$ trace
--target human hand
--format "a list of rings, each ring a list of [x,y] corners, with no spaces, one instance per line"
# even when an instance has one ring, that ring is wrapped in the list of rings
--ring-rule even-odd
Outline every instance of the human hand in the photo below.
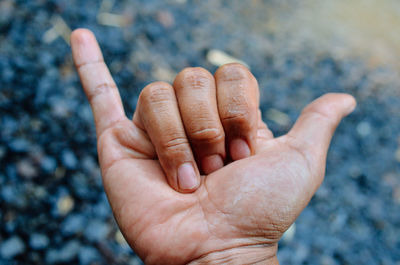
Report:
[[[95,38],[90,31],[80,29],[72,33],[71,42],[74,60],[86,94],[93,110],[98,141],[98,151],[104,186],[115,217],[123,234],[130,245],[146,264],[216,264],[220,263],[241,264],[277,264],[276,254],[278,241],[308,203],[324,178],[326,156],[331,137],[340,120],[355,108],[355,98],[345,94],[328,94],[316,100],[306,107],[289,133],[275,139],[261,118],[258,108],[258,83],[246,67],[236,64],[224,65],[213,76],[202,68],[187,68],[178,75],[173,86],[160,82],[150,84],[141,93],[132,121],[125,116],[118,90],[106,66]],[[200,171],[206,175],[200,177]]]

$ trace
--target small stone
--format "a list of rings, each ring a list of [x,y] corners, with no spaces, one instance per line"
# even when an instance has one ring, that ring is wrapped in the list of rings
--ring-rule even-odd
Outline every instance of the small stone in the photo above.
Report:
[[[64,263],[72,261],[77,255],[81,247],[80,243],[78,241],[74,240],[65,244],[60,250],[52,249],[47,252],[46,259],[47,263],[52,264],[56,263],[65,262]]]
[[[291,242],[293,239],[295,235],[296,231],[296,225],[294,222],[284,234],[283,233],[282,240],[286,242]]]
[[[395,153],[395,158],[397,162],[400,162],[400,148],[398,148]]]
[[[84,265],[91,264],[101,259],[101,257],[99,253],[95,248],[87,246],[85,246],[80,248],[78,256],[80,263],[80,264]]]
[[[49,238],[46,235],[42,234],[32,234],[30,238],[29,244],[32,249],[37,250],[44,249],[48,246],[49,242]]]
[[[74,153],[70,150],[64,150],[61,157],[63,165],[68,169],[74,169],[77,167],[78,163],[78,161]]]
[[[207,60],[212,64],[218,67],[226,64],[233,63],[238,63],[243,65],[247,67],[248,68],[250,68],[249,65],[239,59],[236,58],[230,55],[229,55],[223,51],[214,49],[211,49],[207,54]]]
[[[60,198],[57,203],[57,209],[60,215],[66,215],[73,209],[74,205],[74,201],[72,197],[68,195],[67,195]]]
[[[34,186],[32,190],[32,194],[34,197],[34,198],[39,200],[44,199],[47,195],[48,197],[48,192],[46,188],[42,186]]]
[[[25,152],[29,150],[30,144],[26,139],[20,138],[16,138],[18,139],[13,140],[9,143],[9,147],[12,151],[17,152]]]
[[[187,2],[187,0],[175,0],[173,1],[177,4],[186,4]]]
[[[144,263],[136,256],[132,258],[131,258],[128,263],[130,265],[143,265]]]
[[[360,177],[363,173],[361,168],[357,165],[352,165],[350,169],[349,168],[349,173],[350,177],[353,177],[351,178],[356,179]]]
[[[66,172],[66,169],[63,167],[57,167],[54,173],[54,175],[56,179],[60,179],[64,177]]]
[[[1,242],[0,249],[0,256],[6,259],[10,259],[18,255],[23,253],[25,250],[25,244],[19,237],[15,236],[11,238],[10,238],[2,243]]]
[[[59,100],[52,104],[52,113],[55,117],[60,118],[67,118],[71,113],[71,109],[70,111],[69,107],[66,102],[62,101],[63,100]]]
[[[86,222],[86,218],[84,218],[84,216],[80,214],[71,214],[65,219],[61,226],[61,231],[66,235],[72,235],[81,232],[84,228]]]
[[[55,171],[57,167],[57,162],[55,158],[48,156],[44,156],[40,161],[40,165],[43,170],[49,173],[51,173]]]
[[[18,192],[14,186],[10,185],[6,185],[2,187],[1,186],[1,190],[0,194],[2,199],[3,200],[8,203],[14,202],[18,200]]]
[[[38,173],[36,167],[32,164],[30,160],[25,159],[20,161],[17,164],[17,172],[23,177],[28,179],[31,178],[36,177]]]
[[[365,122],[361,122],[358,124],[356,129],[358,134],[362,137],[365,137],[371,134],[372,129],[370,123],[363,121]]]
[[[154,70],[152,72],[153,77],[157,80],[168,82],[173,82],[177,74],[177,73],[170,69],[171,68],[159,66],[155,66]]]
[[[400,205],[400,187],[395,187],[393,191],[393,199],[396,204]]]
[[[1,146],[0,147],[0,160],[3,159],[4,155],[5,157],[6,151],[5,147]]]
[[[166,28],[170,28],[174,26],[175,24],[175,20],[173,16],[170,12],[166,11],[159,11],[157,14],[157,20]]]
[[[97,20],[100,25],[102,25],[114,27],[125,27],[132,23],[132,17],[131,17],[127,14],[118,14],[106,12],[98,13]]]
[[[123,235],[119,229],[115,234],[115,235],[114,239],[115,237],[116,242],[124,248],[129,248],[129,246]]]
[[[290,125],[291,121],[290,117],[286,114],[276,109],[270,108],[265,114],[266,118],[273,121],[279,125],[283,127],[287,127]]]
[[[93,220],[88,223],[88,224],[84,232],[85,237],[90,241],[93,242],[97,242],[106,238],[109,232],[109,228],[107,224],[98,220]]]

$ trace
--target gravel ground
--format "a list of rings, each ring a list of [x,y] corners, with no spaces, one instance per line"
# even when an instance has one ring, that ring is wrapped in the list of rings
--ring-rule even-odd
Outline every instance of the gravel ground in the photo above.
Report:
[[[339,53],[318,47],[318,39],[301,38],[292,31],[278,27],[268,18],[283,8],[297,10],[300,4],[293,1],[234,0],[230,1],[194,0],[130,0],[114,1],[40,0],[24,1],[1,0],[0,5],[0,232],[0,264],[141,264],[124,240],[115,223],[103,190],[96,155],[95,134],[90,107],[86,101],[73,66],[68,41],[70,30],[79,27],[87,27],[94,31],[104,51],[105,58],[120,88],[127,114],[132,115],[140,89],[153,80],[171,81],[177,72],[186,66],[202,66],[212,71],[228,60],[227,54],[247,63],[259,81],[262,92],[261,105],[265,119],[276,135],[284,134],[296,119],[302,107],[316,97],[330,91],[348,92],[355,96],[359,103],[357,110],[339,126],[329,154],[326,180],[309,205],[280,244],[279,257],[281,264],[373,264],[400,265],[400,111],[399,68],[394,66],[371,65],[366,58],[351,56],[353,52]],[[291,16],[282,12],[279,21],[288,21]]]

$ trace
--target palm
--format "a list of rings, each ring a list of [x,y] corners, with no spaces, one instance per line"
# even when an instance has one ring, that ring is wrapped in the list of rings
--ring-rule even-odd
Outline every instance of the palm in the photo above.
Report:
[[[104,132],[104,145],[116,150],[107,149],[107,153],[119,154],[119,157],[111,158],[114,162],[103,168],[105,188],[122,231],[132,247],[148,262],[171,260],[176,264],[189,261],[209,252],[244,245],[262,244],[263,243],[272,245],[278,241],[282,234],[291,224],[306,204],[313,193],[310,185],[316,188],[317,184],[310,183],[310,176],[315,173],[308,170],[306,158],[293,147],[295,141],[288,136],[270,140],[258,138],[259,149],[256,155],[244,160],[237,161],[205,177],[203,183],[195,193],[183,194],[171,189],[157,160],[137,158],[124,150],[124,144],[115,139],[116,131],[132,131],[137,129],[131,122],[125,121],[116,127]],[[99,150],[103,150],[103,146],[99,145]],[[147,141],[143,138],[137,141]]]
[[[194,68],[181,72],[175,80],[173,87],[166,83],[151,83],[142,92],[132,121],[125,116],[119,93],[105,64],[94,36],[86,30],[77,30],[71,37],[74,60],[93,111],[97,131],[99,157],[104,186],[116,219],[126,239],[139,256],[148,264],[182,264],[194,261],[202,263],[227,257],[239,256],[248,263],[264,262],[276,263],[276,247],[280,238],[306,205],[322,181],[324,174],[326,155],[333,132],[342,118],[354,109],[355,101],[351,96],[342,94],[328,94],[316,100],[306,107],[289,133],[281,138],[274,138],[261,118],[258,109],[258,85],[254,77],[245,67],[238,65],[229,65],[218,70],[214,76],[204,69]],[[224,166],[227,152],[234,162]],[[199,184],[199,170],[212,173],[202,177]]]

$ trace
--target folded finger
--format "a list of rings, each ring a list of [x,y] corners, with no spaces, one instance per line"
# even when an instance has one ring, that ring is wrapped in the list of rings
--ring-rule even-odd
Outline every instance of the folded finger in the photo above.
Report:
[[[178,74],[175,80],[174,87],[183,123],[189,140],[196,158],[202,170],[205,174],[209,174],[223,167],[225,156],[225,137],[223,128],[219,116],[216,95],[216,89],[214,77],[206,70],[202,68],[187,68]]]
[[[157,156],[171,186],[175,189],[182,192],[192,192],[200,185],[200,175],[182,122],[174,90],[171,85],[163,82],[155,82],[145,87],[141,93],[139,99],[137,109],[134,115],[134,121],[147,132],[156,150]]]
[[[257,81],[247,68],[240,64],[234,63],[222,66],[216,71],[215,76],[217,87],[217,96],[219,113],[225,132],[227,145],[229,150],[230,157],[234,160],[245,158],[256,152],[256,146],[258,123],[258,117],[259,93]]]

